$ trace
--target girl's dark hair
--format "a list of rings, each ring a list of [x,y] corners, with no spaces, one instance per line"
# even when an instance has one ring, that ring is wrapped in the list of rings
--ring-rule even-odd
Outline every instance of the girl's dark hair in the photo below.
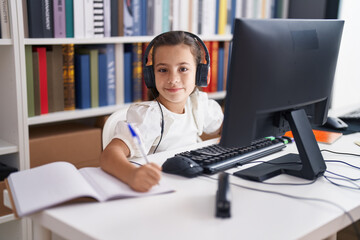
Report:
[[[193,55],[194,56],[196,65],[198,65],[202,60],[204,58],[201,49],[200,43],[198,43],[196,39],[190,35],[182,31],[172,31],[165,33],[157,37],[154,41],[151,53],[152,57],[151,56],[152,64],[154,64],[154,58],[157,48],[163,46],[173,46],[181,44],[184,44],[190,47],[190,50]],[[159,93],[156,89],[150,89],[152,92],[152,94],[148,94],[149,99],[152,99],[158,97]]]

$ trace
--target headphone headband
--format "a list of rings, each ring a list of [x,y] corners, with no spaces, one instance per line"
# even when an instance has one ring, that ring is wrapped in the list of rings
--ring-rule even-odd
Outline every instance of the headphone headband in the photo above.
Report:
[[[204,50],[206,63],[199,63],[197,67],[196,74],[196,85],[204,87],[207,86],[207,77],[210,65],[210,56],[207,48],[204,42],[196,35],[192,33],[184,31],[172,31],[175,32],[182,32],[191,37],[198,43],[200,43],[200,44]],[[146,65],[148,61],[148,56],[153,46],[159,38],[165,34],[167,34],[170,32],[167,32],[160,34],[157,36],[150,42],[145,51],[143,59],[143,68],[145,84],[146,84],[147,88],[155,88],[156,90],[155,81],[155,77],[153,67],[152,65],[146,66]]]

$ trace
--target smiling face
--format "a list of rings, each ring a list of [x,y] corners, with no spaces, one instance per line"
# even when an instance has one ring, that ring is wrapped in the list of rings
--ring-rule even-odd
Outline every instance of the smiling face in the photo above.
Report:
[[[168,46],[168,45],[161,46],[156,49],[156,53],[154,57],[154,68],[156,88],[159,93],[158,100],[169,110],[176,113],[183,113],[185,104],[188,97],[193,91],[195,87],[196,68],[196,64],[194,56],[191,52],[190,46],[182,44]]]

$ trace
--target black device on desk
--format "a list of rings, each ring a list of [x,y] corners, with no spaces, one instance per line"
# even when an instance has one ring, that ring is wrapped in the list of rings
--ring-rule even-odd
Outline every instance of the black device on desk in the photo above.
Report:
[[[231,197],[229,181],[229,174],[224,172],[223,172],[219,174],[218,181],[218,188],[216,194],[216,206],[215,204],[216,212],[216,217],[223,218],[227,218],[231,217]]]

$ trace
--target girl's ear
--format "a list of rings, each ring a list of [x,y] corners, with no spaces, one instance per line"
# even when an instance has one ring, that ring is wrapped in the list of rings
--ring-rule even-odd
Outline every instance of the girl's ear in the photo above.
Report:
[[[209,66],[207,77],[207,85],[209,86],[210,81],[210,77],[211,73],[210,75],[211,70]]]

